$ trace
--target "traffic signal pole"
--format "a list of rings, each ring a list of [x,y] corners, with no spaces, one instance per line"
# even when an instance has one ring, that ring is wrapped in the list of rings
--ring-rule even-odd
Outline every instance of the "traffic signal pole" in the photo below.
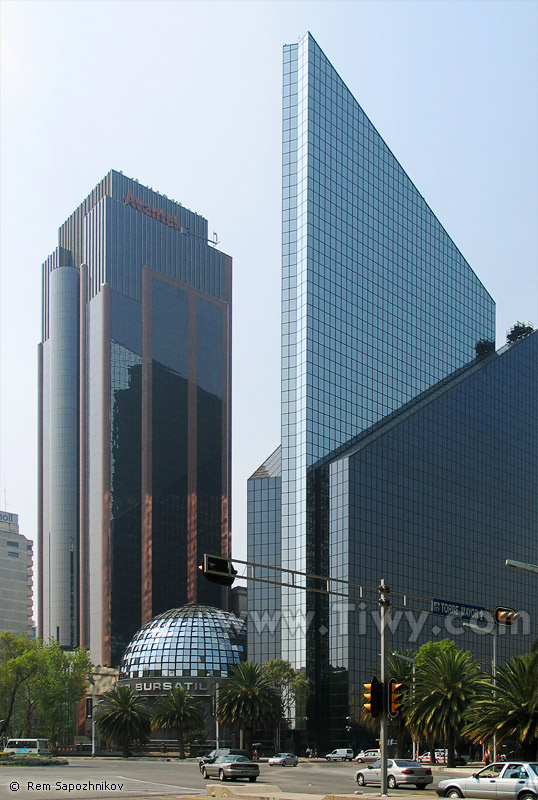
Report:
[[[381,681],[383,688],[383,710],[381,715],[380,730],[381,770],[381,795],[386,797],[388,793],[387,778],[388,738],[388,710],[389,700],[386,689],[388,684],[387,677],[387,659],[388,655],[387,640],[387,619],[390,607],[390,602],[388,598],[389,587],[386,584],[385,579],[382,579],[379,587],[380,597],[379,601],[380,609],[381,649]]]

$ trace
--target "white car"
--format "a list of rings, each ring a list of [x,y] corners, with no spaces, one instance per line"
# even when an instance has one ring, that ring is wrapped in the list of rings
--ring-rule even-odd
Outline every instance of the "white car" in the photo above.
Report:
[[[353,761],[353,750],[349,748],[337,748],[330,753],[325,756],[327,761],[347,761],[345,760]]]
[[[376,760],[381,758],[381,749],[370,749],[368,750],[359,752],[355,758],[358,763],[363,763],[376,761]]]
[[[451,778],[440,781],[436,790],[437,795],[442,798],[488,798],[524,800],[536,800],[538,796],[538,762],[511,761],[507,762],[496,762],[470,775]]]
[[[296,755],[289,753],[280,753],[268,759],[269,766],[291,766],[296,767],[300,761]]]

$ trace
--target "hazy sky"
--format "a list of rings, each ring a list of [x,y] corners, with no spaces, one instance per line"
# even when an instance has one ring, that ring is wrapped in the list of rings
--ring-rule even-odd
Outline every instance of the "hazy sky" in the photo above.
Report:
[[[220,239],[220,248],[234,258],[233,355],[233,554],[246,557],[246,480],[280,442],[280,188],[282,47],[310,31],[497,303],[497,347],[504,343],[506,329],[518,319],[538,324],[537,205],[538,4],[531,0],[503,2],[429,1],[223,1],[2,0],[1,5],[1,376],[0,508],[18,513],[22,534],[35,539],[37,524],[37,347],[41,333],[41,264],[56,246],[58,227],[112,167],[205,216]]]

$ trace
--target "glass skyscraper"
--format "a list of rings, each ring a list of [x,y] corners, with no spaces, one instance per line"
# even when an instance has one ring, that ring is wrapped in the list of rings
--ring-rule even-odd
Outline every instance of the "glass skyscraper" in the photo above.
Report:
[[[88,645],[95,663],[117,665],[133,634],[152,617],[189,601],[221,606],[226,603],[226,590],[204,580],[199,581],[197,567],[204,552],[229,555],[231,283],[231,259],[209,244],[206,219],[116,171],[111,171],[60,228],[58,247],[43,265],[43,330],[40,348],[40,528],[39,532],[40,634],[65,646]]]
[[[310,34],[284,49],[283,157],[282,350],[282,566],[320,574],[309,556],[307,512],[308,499],[307,472],[314,462],[393,411],[474,357],[475,342],[494,339],[494,302]],[[306,644],[304,637],[283,635],[283,655],[297,666],[305,666]],[[308,615],[308,598],[293,591],[283,591],[283,611],[293,620]]]
[[[497,357],[494,350],[495,309],[493,300],[310,34],[284,49],[282,317],[282,447],[251,478],[248,487],[248,560],[377,586],[383,576],[405,592],[445,592],[447,600],[476,602],[489,610],[494,592],[467,591],[470,555],[488,547],[485,529],[499,530],[511,515],[510,492],[470,499],[487,480],[478,474],[483,458],[490,458],[488,480],[509,467],[516,455],[519,429],[502,403],[508,399],[502,381],[521,385],[525,431],[520,431],[530,462],[528,476],[519,491],[525,494],[518,527],[505,534],[503,548],[536,542],[536,437],[533,338]],[[374,622],[358,609],[317,594],[284,587],[278,595],[249,584],[249,652],[261,660],[278,655],[305,671],[314,689],[307,716],[293,720],[296,728],[309,728],[309,744],[345,745],[346,716],[356,725],[359,719],[359,686],[376,671],[379,648]],[[487,557],[477,570],[481,580],[499,589],[499,604],[515,600],[511,587],[516,582]],[[363,438],[372,444],[361,472],[353,448]],[[436,416],[431,429],[413,428],[422,413]],[[270,548],[272,517],[280,506],[280,526],[274,524],[275,556]],[[392,483],[409,479],[411,490],[399,496]],[[431,621],[416,642],[437,636]],[[428,471],[437,458],[436,479],[428,484]],[[449,389],[464,381],[471,394]],[[493,392],[500,393],[497,404],[490,402],[488,379]],[[482,438],[485,426],[497,441]],[[480,523],[472,506],[481,503]],[[411,450],[414,472],[407,475]],[[279,573],[266,572],[271,579],[280,580]],[[484,361],[476,359],[481,352],[490,353]],[[431,401],[430,412],[418,412]],[[472,648],[482,654],[487,644]]]

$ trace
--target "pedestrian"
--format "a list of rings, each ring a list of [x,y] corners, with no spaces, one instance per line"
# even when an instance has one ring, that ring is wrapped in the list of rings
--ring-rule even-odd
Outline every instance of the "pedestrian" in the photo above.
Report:
[[[253,761],[258,761],[258,753],[257,749],[254,749],[253,752],[253,757],[252,755]]]
[[[306,753],[306,757],[309,758],[311,757],[311,751],[310,747],[307,747],[305,753]]]
[[[486,751],[484,757],[483,762],[485,766],[488,766],[490,764],[490,760],[489,751]]]

